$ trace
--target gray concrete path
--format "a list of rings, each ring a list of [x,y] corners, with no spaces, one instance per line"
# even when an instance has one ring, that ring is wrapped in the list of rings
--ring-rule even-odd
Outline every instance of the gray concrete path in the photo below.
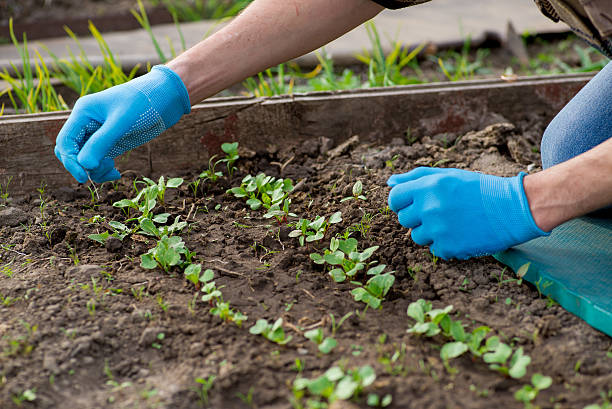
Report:
[[[508,21],[512,22],[517,32],[545,33],[566,31],[569,29],[562,23],[553,23],[541,14],[532,0],[434,0],[428,3],[399,10],[386,10],[374,19],[383,39],[383,45],[388,46],[391,40],[397,40],[406,45],[416,45],[426,42],[443,45],[460,43],[469,34],[474,41],[484,38],[486,32],[493,33],[504,39]],[[104,37],[112,50],[125,67],[131,67],[138,63],[145,63],[157,64],[159,60],[151,41],[144,30],[137,30],[111,33],[104,33]],[[369,42],[365,28],[361,26],[326,46],[326,50],[337,60],[344,62],[354,62],[354,55],[369,47]],[[194,45],[208,33],[214,32],[224,25],[203,20],[202,22],[180,24],[188,47]],[[68,36],[64,38],[35,41],[30,46],[39,50],[44,57],[48,53],[41,47],[41,43],[45,44],[51,52],[61,57],[68,57],[68,47],[78,54],[78,49],[75,43]],[[169,41],[173,44],[175,49],[180,50],[179,36],[174,25],[154,26],[154,32],[166,54],[170,55]],[[1,45],[0,50],[0,68],[9,67],[9,60],[20,67],[20,59],[16,49],[11,45]],[[101,62],[101,56],[94,38],[82,38],[81,43],[91,61],[95,64]],[[317,60],[313,53],[297,59],[308,66]]]

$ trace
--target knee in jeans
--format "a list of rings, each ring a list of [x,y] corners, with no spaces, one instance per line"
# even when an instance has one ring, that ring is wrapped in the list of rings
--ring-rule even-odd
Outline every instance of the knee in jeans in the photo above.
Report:
[[[570,125],[562,116],[557,115],[550,123],[544,132],[541,143],[540,149],[542,160],[542,165],[544,169],[548,168],[569,159],[568,154],[568,149],[571,145],[572,137],[569,131]]]

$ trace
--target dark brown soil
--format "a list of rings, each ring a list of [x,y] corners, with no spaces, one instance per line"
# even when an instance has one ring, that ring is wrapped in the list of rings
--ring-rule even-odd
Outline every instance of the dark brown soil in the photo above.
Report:
[[[544,125],[536,121],[517,128],[503,123],[466,135],[435,135],[410,144],[399,135],[388,147],[364,139],[348,147],[339,157],[328,160],[329,141],[316,139],[299,146],[261,148],[261,152],[242,152],[234,180],[205,185],[196,199],[186,185],[169,192],[164,210],[191,222],[182,235],[198,262],[214,270],[226,300],[249,317],[242,327],[220,321],[178,271],[145,270],[139,266],[139,256],[154,244],[152,239],[136,235],[126,238],[119,247],[106,249],[86,236],[104,230],[104,225],[91,222],[96,214],[118,222],[126,218],[112,203],[133,194],[129,174],[115,188],[109,183],[100,187],[100,201],[92,201],[87,188],[51,190],[7,203],[17,227],[8,227],[9,218],[2,219],[0,231],[0,294],[4,301],[0,308],[0,408],[15,408],[14,398],[28,390],[35,390],[36,400],[22,403],[23,407],[52,408],[197,408],[203,406],[195,391],[197,377],[217,376],[210,392],[210,408],[289,408],[296,358],[304,362],[303,376],[312,378],[338,363],[347,368],[368,364],[376,368],[377,380],[366,391],[393,395],[392,408],[522,408],[512,395],[536,371],[553,377],[553,386],[540,394],[535,403],[542,408],[580,408],[601,400],[600,393],[612,390],[612,340],[540,295],[534,286],[512,282],[499,284],[498,277],[513,278],[513,274],[491,257],[462,261],[433,260],[427,249],[414,244],[392,214],[385,212],[388,175],[422,165],[468,168],[509,176],[530,166],[538,170],[538,155],[533,152]],[[288,229],[249,209],[243,201],[223,193],[227,187],[236,186],[246,173],[290,177],[299,185],[292,195],[292,210],[307,219],[341,210],[344,220],[329,231],[326,239],[353,226],[361,247],[381,245],[374,257],[396,270],[396,281],[380,310],[367,310],[350,296],[351,283],[337,284],[307,257],[314,247],[299,247],[296,239],[287,237]],[[484,362],[464,356],[452,361],[458,372],[449,375],[439,359],[442,338],[421,339],[405,333],[413,321],[405,315],[408,304],[422,297],[438,307],[453,304],[455,313],[470,328],[486,324],[509,343],[522,346],[533,360],[523,381],[507,378],[489,369]],[[318,327],[331,334],[330,313],[337,318],[356,311],[334,335],[340,345],[328,355],[318,354],[315,345],[302,336],[301,329]],[[271,320],[281,317],[292,342],[281,347],[247,330],[260,318]],[[364,183],[367,200],[339,203],[358,179]],[[402,352],[393,364],[384,364],[397,351]],[[359,407],[367,407],[363,396],[354,402]]]

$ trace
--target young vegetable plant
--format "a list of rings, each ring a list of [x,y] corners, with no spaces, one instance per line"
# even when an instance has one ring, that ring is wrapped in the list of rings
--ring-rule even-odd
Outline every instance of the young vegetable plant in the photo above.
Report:
[[[376,275],[368,280],[364,286],[353,289],[351,293],[356,301],[361,301],[365,303],[370,307],[377,310],[380,307],[383,300],[394,283],[395,278],[391,271],[387,273]]]
[[[485,326],[478,327],[470,333],[466,333],[464,328],[460,321],[453,321],[449,314],[453,306],[448,306],[443,309],[433,309],[431,302],[421,299],[410,304],[407,311],[408,316],[412,317],[417,322],[406,332],[431,337],[441,334],[447,338],[452,338],[455,342],[449,342],[442,347],[440,355],[445,364],[447,370],[451,371],[448,361],[459,356],[468,351],[475,357],[482,357],[485,362],[489,364],[490,368],[512,378],[519,379],[525,375],[527,367],[532,359],[523,353],[522,347],[513,352],[512,347],[500,341],[499,336],[493,336],[487,339],[483,346],[482,343],[491,329]]]
[[[293,396],[295,403],[301,406],[302,399],[308,395],[312,398],[308,400],[308,407],[313,408],[324,408],[328,405],[338,400],[348,400],[361,395],[366,387],[372,385],[376,378],[376,374],[373,368],[369,364],[362,367],[353,369],[346,372],[336,366],[328,369],[325,373],[318,377],[313,379],[309,379],[298,376],[293,383]],[[391,398],[384,398],[387,405],[391,403]]]
[[[329,272],[330,276],[337,282],[341,282],[345,281],[347,277],[350,278],[354,277],[359,271],[363,270],[372,263],[366,262],[380,246],[374,246],[370,247],[361,252],[357,251],[358,243],[355,238],[349,238],[345,240],[333,238],[331,238],[329,249],[325,250],[323,255],[316,253],[310,254],[310,258],[317,264],[328,264],[335,267]],[[367,270],[367,275],[379,275],[387,265],[378,265]]]
[[[337,346],[337,342],[334,338],[330,337],[324,337],[322,329],[318,328],[305,332],[304,335],[305,337],[316,344],[318,345],[318,350],[324,354],[328,354]]]
[[[141,219],[139,224],[141,229],[139,233],[147,235],[154,236],[160,239],[164,236],[171,236],[182,231],[187,226],[187,222],[180,222],[180,216],[176,217],[172,225],[168,226],[164,226],[158,227],[155,224],[156,222],[161,223],[165,223],[169,215],[165,213],[164,214],[156,215],[153,219],[145,218]]]
[[[107,231],[100,234],[91,234],[87,237],[99,243],[105,244],[109,237],[115,237],[122,241],[125,237],[131,233],[131,229],[124,224],[120,222],[114,221],[110,221],[108,224],[113,230],[112,234]]]
[[[278,318],[273,324],[269,324],[266,319],[259,319],[254,326],[249,329],[249,333],[257,335],[260,334],[267,339],[280,345],[284,345],[288,343],[292,338],[292,336],[286,336],[282,327],[282,318]]]
[[[531,385],[529,384],[524,385],[523,387],[515,392],[514,396],[517,401],[523,402],[526,408],[533,408],[532,403],[536,398],[538,396],[539,392],[550,387],[552,384],[552,378],[548,376],[545,376],[539,373],[537,373],[532,375],[531,380]]]
[[[229,189],[226,193],[231,193],[238,198],[247,198],[246,202],[252,210],[256,210],[263,206],[264,208],[269,209],[274,205],[280,205],[293,189],[293,183],[291,179],[279,179],[260,173],[255,177],[248,175],[243,178],[240,186]]]
[[[227,155],[222,159],[218,162],[225,162],[227,166],[228,173],[230,180],[233,176],[234,171],[238,169],[232,165],[239,159],[238,148],[238,142],[231,143],[223,143],[221,146],[222,151]]]
[[[162,236],[155,247],[151,249],[145,254],[141,255],[141,266],[146,269],[153,269],[158,266],[167,272],[174,266],[183,264],[182,256],[185,256],[187,264],[190,264],[193,253],[189,252],[182,238],[178,236]]]
[[[226,322],[234,322],[239,327],[241,327],[242,323],[248,319],[248,317],[239,311],[230,308],[230,303],[223,300],[223,296],[220,290],[223,287],[216,287],[215,281],[211,281],[214,277],[214,272],[208,268],[201,276],[197,275],[198,282],[204,284],[201,290],[204,294],[202,297],[202,301],[212,304],[214,300],[216,306],[210,309],[210,314],[217,316]],[[195,280],[196,276],[191,277]],[[189,268],[188,266],[186,273]]]
[[[344,198],[340,200],[340,202],[344,202],[350,200],[367,200],[367,199],[363,194],[362,196],[363,186],[362,181],[358,180],[354,183],[352,190],[352,192],[353,196],[349,196]]]
[[[148,185],[145,189],[151,190],[152,192],[156,192],[157,198],[163,205],[167,188],[177,188],[185,181],[181,178],[172,178],[165,182],[165,177],[161,175],[157,183],[150,179],[143,177],[144,182]],[[142,181],[138,183],[143,183]]]
[[[297,229],[290,232],[288,236],[298,238],[301,247],[305,245],[305,243],[316,241],[323,239],[330,225],[338,223],[342,221],[341,211],[339,211],[334,213],[330,216],[328,221],[326,221],[325,217],[320,216],[316,216],[314,220],[310,221],[306,219],[301,219],[293,224],[291,225]]]
[[[212,155],[209,160],[209,165],[208,169],[204,170],[199,176],[199,180],[204,180],[208,179],[212,183],[216,183],[219,177],[223,176],[222,172],[214,170],[220,161],[213,161],[218,155]]]

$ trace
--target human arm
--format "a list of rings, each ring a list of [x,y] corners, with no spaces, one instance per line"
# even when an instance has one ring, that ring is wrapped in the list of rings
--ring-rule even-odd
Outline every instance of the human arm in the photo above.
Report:
[[[418,168],[408,173],[392,176],[387,183],[393,188],[389,195],[389,207],[397,213],[401,225],[412,229],[411,236],[418,245],[430,245],[430,249],[435,255],[446,259],[453,258],[463,259],[498,252],[531,239],[545,235],[556,226],[572,218],[577,217],[612,203],[612,138],[598,146],[572,159],[541,172],[527,176],[521,175],[510,178],[504,178],[456,169]]]
[[[606,141],[584,153],[564,162],[551,167],[543,171],[524,177],[524,188],[535,223],[543,230],[548,231],[570,219],[578,217],[612,204],[612,137]]]
[[[113,167],[115,157],[152,139],[178,121],[182,115],[189,112],[190,106],[259,71],[317,48],[376,15],[383,8],[370,0],[312,0],[306,1],[256,0],[230,24],[164,66],[156,66],[148,74],[126,83],[79,99],[66,123],[60,131],[56,141],[55,154],[77,181],[84,183],[90,178],[97,182],[118,179],[121,174]]]
[[[179,75],[187,87],[192,105],[238,82],[267,68],[314,50],[347,32],[378,14],[384,8],[370,0],[311,0],[307,1],[291,0],[256,0],[240,15],[224,28],[196,45],[167,64],[173,70]]]

